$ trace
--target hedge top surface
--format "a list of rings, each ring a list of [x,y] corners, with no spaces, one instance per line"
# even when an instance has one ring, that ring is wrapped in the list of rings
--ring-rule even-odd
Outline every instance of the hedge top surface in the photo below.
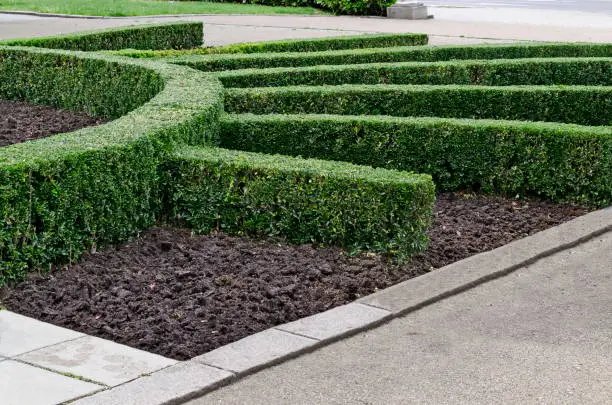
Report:
[[[540,84],[557,84],[612,85],[612,58],[598,57],[589,58],[536,58],[477,60],[460,60],[429,62],[399,62],[335,65],[325,65],[301,67],[287,67],[260,69],[246,69],[220,72],[216,75],[226,87],[271,87],[292,85],[383,84],[478,84],[497,85]]]
[[[402,125],[408,123],[412,126],[429,127],[450,125],[484,129],[487,128],[496,129],[502,132],[509,128],[522,129],[528,131],[560,131],[571,132],[576,135],[583,134],[590,137],[599,137],[612,140],[612,126],[588,126],[569,123],[510,120],[431,117],[404,117],[385,115],[345,115],[323,114],[262,114],[245,113],[241,114],[225,114],[221,117],[223,122],[238,122],[246,124],[254,124],[274,122],[300,122],[321,124],[338,122],[359,124],[364,122]]]
[[[134,110],[115,120],[103,125],[85,128],[71,133],[61,134],[35,141],[11,145],[0,149],[0,167],[32,165],[53,160],[65,159],[76,153],[97,149],[125,146],[143,136],[150,136],[161,130],[178,126],[184,121],[195,116],[220,109],[222,104],[222,87],[216,78],[203,73],[167,64],[106,55],[93,54],[74,51],[51,50],[19,47],[0,47],[0,52],[15,53],[20,52],[32,56],[45,55],[101,61],[111,64],[136,67],[154,72],[163,80],[163,89],[150,100]]]
[[[571,57],[612,57],[612,44],[554,43],[522,43],[520,44],[480,44],[465,46],[452,45],[440,46],[413,46],[307,52],[264,53],[244,54],[210,55],[188,55],[165,58],[167,62],[188,65],[200,70],[209,71],[217,71],[256,68],[291,67],[344,64],[420,61],[427,62],[473,59],[509,59],[532,58]]]
[[[135,25],[87,31],[37,38],[15,39],[0,41],[0,46],[24,46],[81,51],[96,51],[121,49],[127,47],[138,49],[184,49],[203,45],[203,22],[178,21],[175,22]]]
[[[207,162],[221,164],[230,164],[237,167],[268,169],[277,171],[306,173],[312,175],[333,178],[358,179],[379,183],[400,183],[413,184],[431,181],[431,176],[424,174],[417,174],[396,170],[357,165],[345,162],[311,159],[306,159],[284,155],[273,155],[247,152],[220,148],[183,146],[175,152],[174,156],[180,159],[192,161],[206,160]]]
[[[373,34],[303,39],[294,39],[273,41],[240,43],[215,47],[207,47],[181,51],[172,50],[146,51],[133,50],[129,49],[113,51],[112,54],[137,58],[159,58],[191,55],[246,54],[258,54],[272,52],[286,53],[343,50],[350,50],[370,48],[382,48],[404,46],[426,45],[428,41],[428,34],[410,33],[400,34]]]

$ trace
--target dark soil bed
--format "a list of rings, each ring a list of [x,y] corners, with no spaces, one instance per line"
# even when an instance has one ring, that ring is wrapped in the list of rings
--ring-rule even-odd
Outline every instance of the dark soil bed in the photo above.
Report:
[[[77,113],[65,110],[42,106],[36,106],[26,103],[0,100],[0,148],[18,143],[44,138],[57,134],[71,132],[84,127],[101,124],[105,121],[100,118],[95,118],[83,113]]]
[[[45,276],[36,276],[5,291],[4,305],[14,311],[59,325],[176,359],[187,359],[270,327],[323,311],[483,251],[489,250],[584,214],[586,210],[536,201],[513,201],[499,198],[458,194],[443,194],[438,197],[429,248],[410,263],[402,266],[393,265],[383,256],[367,254],[349,257],[339,249],[289,245],[273,241],[260,241],[217,234],[206,236],[192,236],[189,230],[166,228],[151,229],[138,240],[101,253],[86,254],[78,264]]]

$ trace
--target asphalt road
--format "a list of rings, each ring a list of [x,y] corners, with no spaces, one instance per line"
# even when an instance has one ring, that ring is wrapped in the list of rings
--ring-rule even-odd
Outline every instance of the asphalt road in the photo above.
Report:
[[[481,0],[419,0],[429,6],[443,6],[466,7],[505,7],[518,8],[541,9],[565,11],[578,11],[598,13],[612,14],[612,0]]]

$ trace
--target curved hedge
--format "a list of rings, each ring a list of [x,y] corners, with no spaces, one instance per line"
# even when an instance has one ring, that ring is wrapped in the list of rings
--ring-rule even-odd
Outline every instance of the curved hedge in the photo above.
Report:
[[[612,127],[592,127],[555,123],[429,118],[314,115],[245,115],[225,115],[222,120],[221,145],[226,148],[351,162],[357,164],[431,174],[438,190],[453,190],[469,188],[512,195],[537,195],[556,201],[573,201],[595,206],[606,206],[612,203]]]
[[[311,86],[273,87],[242,89],[227,89],[225,99],[225,111],[232,113],[279,114],[327,114],[352,115],[430,116],[457,118],[478,118],[557,122],[587,125],[612,125],[612,87],[594,86],[465,86],[453,85],[441,86],[419,85],[342,85],[338,86]]]
[[[170,197],[168,212],[173,220],[202,232],[217,230],[241,235],[282,237],[293,243],[318,243],[343,246],[353,251],[365,250],[392,254],[401,261],[426,248],[427,239],[425,233],[429,226],[435,197],[434,186],[430,176],[360,166],[339,162],[321,161],[234,151],[216,148],[182,148],[164,165]]]
[[[172,22],[170,23],[139,25],[106,29],[40,38],[32,38],[2,41],[0,45],[13,46],[23,46],[80,51],[90,51],[113,50],[128,48],[147,50],[184,49],[198,47],[203,44],[203,22]]]
[[[394,254],[403,259],[424,248],[434,195],[432,175],[440,189],[479,188],[488,192],[536,194],[558,201],[573,201],[601,207],[612,203],[612,93],[610,66],[612,44],[511,44],[494,46],[408,47],[315,52],[186,57],[152,61],[61,51],[0,47],[0,97],[78,110],[115,119],[108,124],[0,149],[0,214],[4,220],[0,233],[0,284],[21,278],[27,270],[76,259],[84,250],[122,241],[159,221],[186,224],[200,231],[218,230],[260,236],[281,236],[293,242],[316,242]],[[344,64],[353,65],[204,74],[169,62],[189,65],[203,70]],[[266,156],[257,152],[290,154],[297,157]],[[300,157],[340,160],[354,164],[305,159]],[[299,83],[303,86],[245,88],[253,86],[282,86]],[[490,119],[545,121],[551,122],[494,121]],[[428,173],[416,176],[396,169]],[[217,149],[218,145],[248,152]],[[228,86],[244,86],[223,90],[221,80]]]
[[[148,51],[142,51],[127,49],[113,52],[113,54],[137,58],[155,58],[176,56],[218,54],[253,54],[273,52],[309,52],[351,49],[380,48],[425,45],[429,42],[426,34],[405,33],[403,34],[379,34],[317,38],[311,39],[294,39],[277,41],[255,42],[240,43],[223,46],[198,48],[185,51],[168,50]]]
[[[176,66],[64,51],[37,50],[24,48],[0,48],[0,97],[28,101],[88,112],[112,118],[121,117],[107,124],[0,149],[0,215],[3,219],[0,235],[0,284],[23,277],[28,268],[44,268],[51,264],[74,260],[85,250],[123,240],[154,224],[161,205],[158,164],[170,154],[176,143],[210,143],[218,137],[218,115],[222,110],[221,87],[217,80],[204,74]]]
[[[411,62],[379,64],[329,65],[299,68],[280,68],[237,70],[219,73],[218,76],[224,86],[237,88],[309,85],[372,84],[419,84],[442,85],[450,84],[499,86],[520,85],[591,85],[608,86],[612,85],[612,58],[536,58],[530,59],[482,60],[475,61]]]
[[[165,59],[171,63],[185,65],[204,71],[219,71],[243,69],[261,69],[281,67],[299,67],[321,65],[340,65],[374,63],[407,62],[430,62],[456,60],[540,58],[577,57],[612,57],[612,44],[523,43],[519,44],[474,45],[464,46],[425,46],[384,48],[295,53],[259,53],[244,55],[190,55]]]

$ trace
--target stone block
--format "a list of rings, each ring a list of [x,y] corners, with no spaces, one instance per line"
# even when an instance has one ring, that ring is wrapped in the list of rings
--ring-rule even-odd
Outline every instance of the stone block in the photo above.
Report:
[[[387,17],[397,19],[407,19],[411,20],[426,19],[428,18],[428,14],[427,7],[423,3],[407,2],[398,2],[392,6],[387,8]]]
[[[192,360],[233,372],[240,373],[259,368],[294,354],[317,343],[319,340],[299,336],[286,332],[274,329],[269,329],[262,332],[250,336],[197,357]]]
[[[115,386],[137,378],[141,375],[153,372],[177,363],[177,361],[106,340],[90,336],[86,336],[81,338],[33,351],[18,357],[20,360],[47,368],[80,376],[110,386]]]
[[[373,323],[383,319],[391,314],[389,311],[362,304],[354,303],[337,307],[322,313],[318,314],[276,327],[277,329],[287,331],[296,334],[322,340],[337,338],[356,329],[364,328]]]

